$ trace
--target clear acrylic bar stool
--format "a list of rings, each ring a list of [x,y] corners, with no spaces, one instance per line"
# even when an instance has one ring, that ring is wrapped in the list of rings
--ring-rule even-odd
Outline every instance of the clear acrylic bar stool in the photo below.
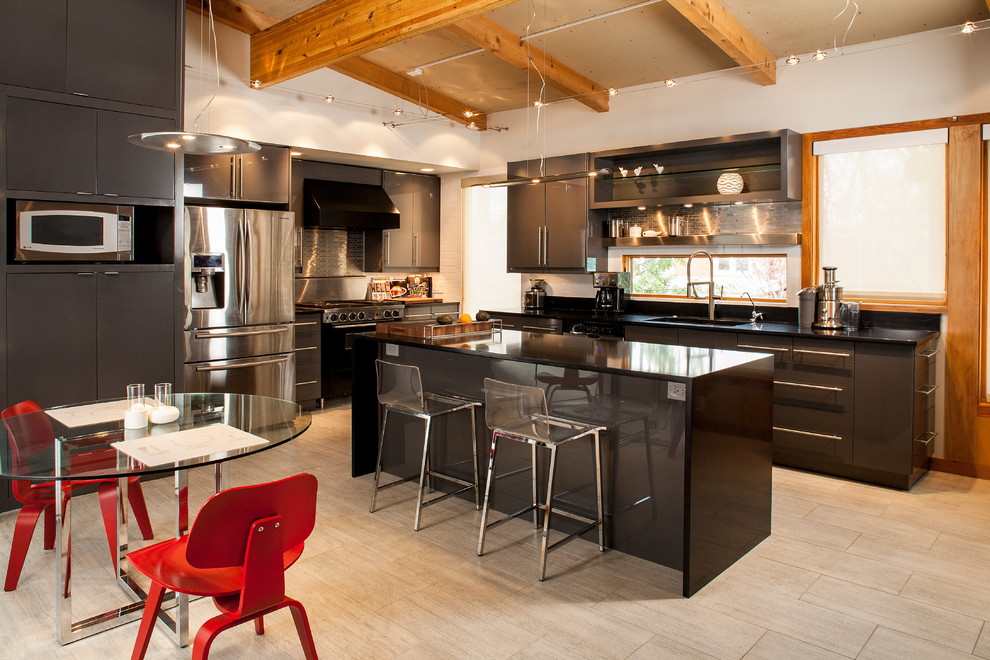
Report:
[[[419,532],[422,508],[473,488],[476,508],[480,508],[475,421],[475,407],[482,405],[478,402],[424,392],[419,367],[397,364],[377,359],[376,363],[378,400],[384,409],[381,434],[379,442],[370,512],[375,512],[377,494],[381,490],[416,479],[415,475],[380,485],[386,424],[390,413],[398,413],[425,420],[425,426],[414,530]],[[430,435],[433,418],[463,410],[469,411],[471,419],[471,461],[473,465],[473,482],[432,470],[430,464]],[[424,501],[424,494],[431,478],[441,479],[460,485],[461,488]]]
[[[605,427],[548,415],[545,391],[540,387],[518,385],[487,378],[484,382],[486,424],[493,430],[477,554],[482,557],[487,530],[531,511],[534,515],[534,527],[539,529],[538,513],[541,508],[544,512],[541,546],[539,580],[545,580],[547,553],[597,526],[598,531],[599,551],[605,551],[603,520],[600,433]],[[558,447],[585,436],[591,436],[594,447],[597,512],[597,520],[553,507]],[[495,469],[497,443],[500,437],[531,444],[532,448],[532,504],[489,524],[488,514]],[[551,514],[558,514],[587,524],[564,538],[549,544]],[[550,453],[545,502],[538,503],[537,447],[546,447]]]

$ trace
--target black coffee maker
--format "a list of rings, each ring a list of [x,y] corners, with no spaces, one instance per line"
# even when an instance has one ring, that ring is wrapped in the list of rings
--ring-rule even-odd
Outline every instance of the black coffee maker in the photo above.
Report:
[[[593,287],[597,289],[594,307],[595,311],[614,312],[622,312],[625,306],[626,295],[630,286],[630,272],[603,272],[592,274],[593,280]]]

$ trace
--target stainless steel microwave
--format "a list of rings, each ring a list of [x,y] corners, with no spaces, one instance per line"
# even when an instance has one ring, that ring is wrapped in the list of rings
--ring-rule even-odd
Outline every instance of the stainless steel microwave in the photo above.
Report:
[[[15,259],[20,262],[42,261],[49,262],[117,262],[133,260],[133,234],[134,208],[127,206],[29,201],[16,201],[16,239]]]

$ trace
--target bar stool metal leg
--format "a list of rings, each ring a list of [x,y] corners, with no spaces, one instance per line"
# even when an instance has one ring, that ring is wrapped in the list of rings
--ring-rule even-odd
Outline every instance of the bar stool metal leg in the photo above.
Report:
[[[539,529],[539,511],[538,488],[538,447],[536,443],[531,442],[532,464],[532,495],[533,523],[534,529]]]
[[[474,491],[476,506],[476,510],[480,510],[481,506],[480,496],[477,442],[475,409],[473,406],[469,409],[471,420],[471,437],[472,459],[474,479]]]
[[[491,489],[494,478],[494,472],[498,433],[493,431],[492,441],[489,458],[485,491],[477,553],[478,556],[482,556],[484,552],[484,548],[485,536],[488,525],[487,524]]]
[[[545,581],[546,565],[546,559],[548,550],[549,538],[549,533],[551,518],[556,467],[557,448],[554,444],[549,447],[550,453],[544,519],[544,523],[542,532],[539,581]]]
[[[370,507],[370,512],[374,513],[375,509],[377,494],[379,490],[380,477],[382,472],[383,448],[386,426],[388,415],[388,408],[384,408],[381,431],[379,440],[376,464],[375,470],[374,485]]]
[[[598,525],[599,547],[600,551],[604,552],[606,546],[604,535],[603,498],[601,460],[600,433],[595,430],[594,435],[595,463],[598,517]]]
[[[427,486],[427,479],[429,459],[430,443],[431,418],[425,418],[425,428],[423,450],[419,483],[416,514],[414,524],[414,531],[419,531],[424,497],[424,491]]]

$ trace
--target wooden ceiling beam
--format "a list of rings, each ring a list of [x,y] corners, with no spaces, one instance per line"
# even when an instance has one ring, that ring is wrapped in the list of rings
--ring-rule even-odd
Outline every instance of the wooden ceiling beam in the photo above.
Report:
[[[409,77],[399,74],[359,57],[354,57],[334,63],[330,68],[356,80],[403,99],[461,124],[483,130],[487,129],[487,119],[485,115],[462,103],[435,91],[431,91]]]
[[[239,0],[212,0],[186,0],[186,8],[191,11],[205,14],[211,3],[213,7],[214,20],[250,35],[276,24],[278,20],[273,17],[251,7]]]
[[[597,112],[607,112],[609,104],[608,89],[598,84],[541,50],[521,40],[517,35],[489,19],[478,15],[447,26],[449,30],[522,70],[532,70],[540,73],[549,85],[573,97],[578,101]]]
[[[329,68],[361,82],[413,103],[425,109],[467,126],[472,125],[479,130],[487,130],[487,115],[440,93],[424,88],[409,78],[374,64],[360,57],[354,57],[337,63]],[[216,21],[250,35],[278,23],[278,19],[245,5],[238,0],[212,0],[214,16]],[[201,0],[186,0],[187,9],[197,12],[206,11]]]
[[[731,15],[715,0],[667,0],[667,3],[687,19],[739,65],[743,67],[763,86],[776,84],[776,58]]]
[[[443,27],[460,20],[510,4],[516,0],[328,0],[251,36],[250,70],[252,80],[259,80],[262,87],[286,81],[335,63]]]

